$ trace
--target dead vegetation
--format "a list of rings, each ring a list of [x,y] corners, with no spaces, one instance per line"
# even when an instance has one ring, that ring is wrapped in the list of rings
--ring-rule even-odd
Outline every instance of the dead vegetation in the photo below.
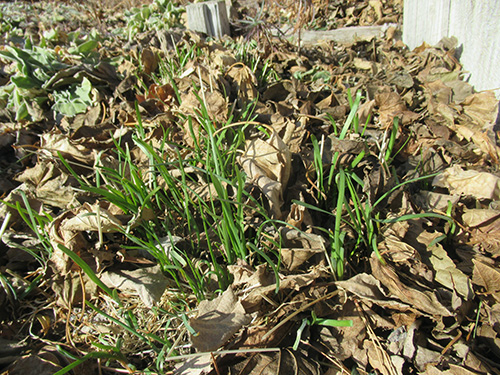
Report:
[[[455,55],[456,41],[446,39],[436,46],[423,45],[409,52],[390,27],[383,37],[342,45],[331,42],[299,48],[271,31],[276,26],[298,29],[398,23],[402,9],[401,1],[310,1],[253,4],[240,2],[236,8],[243,23],[234,26],[242,35],[216,42],[182,29],[182,11],[165,1],[154,2],[164,13],[145,5],[127,16],[102,5],[102,14],[67,18],[58,29],[47,13],[31,14],[42,23],[27,19],[33,40],[27,43],[14,9],[3,25],[0,160],[3,199],[0,256],[0,365],[3,373],[76,374],[112,373],[247,374],[499,374],[499,284],[499,191],[497,128],[498,102],[492,92],[477,92],[463,79],[463,69]],[[99,17],[99,34],[85,29]],[[52,12],[68,4],[45,3]]]

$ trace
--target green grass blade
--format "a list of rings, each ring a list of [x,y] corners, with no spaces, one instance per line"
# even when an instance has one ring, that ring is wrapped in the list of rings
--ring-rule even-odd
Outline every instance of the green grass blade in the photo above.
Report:
[[[108,287],[101,281],[88,264],[84,261],[74,252],[63,245],[59,243],[58,247],[61,251],[73,260],[91,280],[98,286],[111,297],[113,297],[113,290]],[[121,303],[119,300],[115,300],[115,301],[121,305]]]

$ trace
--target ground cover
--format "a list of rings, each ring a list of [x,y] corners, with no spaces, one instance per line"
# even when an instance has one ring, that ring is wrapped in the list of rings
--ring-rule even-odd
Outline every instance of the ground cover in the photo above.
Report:
[[[282,36],[280,31],[317,30],[401,22],[402,1],[293,1],[233,4],[233,37],[215,41],[185,29],[184,4],[158,0],[148,3],[90,2],[84,5],[70,2],[1,2],[0,97],[1,242],[0,247],[0,368],[5,374],[28,373],[246,374],[257,373],[339,374],[480,374],[499,373],[499,193],[497,129],[498,102],[492,92],[473,92],[456,57],[457,40],[445,39],[436,46],[423,45],[410,52],[398,38],[398,28],[390,27],[381,38],[355,40],[347,46],[326,41],[300,46]]]

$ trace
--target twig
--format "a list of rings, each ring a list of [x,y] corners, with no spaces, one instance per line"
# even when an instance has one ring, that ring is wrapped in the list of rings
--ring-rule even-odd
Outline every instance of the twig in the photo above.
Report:
[[[332,297],[338,294],[338,290],[336,290],[332,292],[309,303],[303,306],[290,315],[288,316],[269,331],[261,337],[263,342],[266,339],[279,328],[285,324],[290,320],[300,313],[308,309],[308,308],[321,301]]]

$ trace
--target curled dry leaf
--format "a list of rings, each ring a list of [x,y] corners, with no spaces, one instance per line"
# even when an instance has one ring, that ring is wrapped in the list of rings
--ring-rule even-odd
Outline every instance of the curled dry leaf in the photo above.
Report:
[[[477,244],[483,249],[496,257],[500,257],[500,219],[499,221],[500,211],[493,209],[465,209],[462,217],[463,223],[470,228],[470,243]]]
[[[461,137],[476,146],[473,150],[476,154],[480,155],[482,154],[486,159],[490,159],[494,162],[498,162],[500,155],[500,148],[496,145],[495,140],[488,136],[487,131],[472,127],[459,125],[456,125],[455,127],[457,135]]]
[[[301,230],[303,226],[309,227],[312,223],[312,219],[311,215],[309,211],[304,205],[298,204],[294,202],[291,206],[290,211],[287,217],[286,222],[292,226]],[[299,195],[301,203],[305,201],[301,191]]]
[[[80,144],[76,143],[66,136],[62,134],[52,133],[44,133],[41,138],[41,146],[42,152],[50,158],[58,156],[58,152],[66,158],[70,158],[89,165],[93,165],[95,160],[96,150],[90,149]]]
[[[376,305],[398,311],[411,311],[413,307],[405,303],[403,303],[392,298],[390,294],[384,289],[380,281],[373,276],[365,273],[361,273],[354,276],[348,280],[336,282],[337,287],[345,292],[347,292],[365,301],[368,301]]]
[[[475,296],[472,287],[471,282],[468,276],[458,269],[443,247],[439,244],[435,244],[432,246],[427,248],[430,254],[427,255],[430,263],[431,263],[435,273],[435,277],[434,280],[449,289],[455,291],[466,300],[470,300]]]
[[[168,284],[168,280],[162,272],[159,265],[157,266],[132,270],[108,271],[102,273],[100,277],[101,281],[107,286],[111,288],[115,288],[123,292],[131,292],[139,295],[139,296],[145,305],[150,308],[154,306],[157,301],[159,301],[165,290]]]
[[[282,184],[266,176],[264,171],[260,168],[257,165],[252,158],[239,157],[239,162],[251,183],[257,186],[261,189],[262,193],[268,200],[271,217],[278,220],[282,216],[281,207],[283,203],[283,191]]]
[[[471,119],[473,123],[481,129],[488,129],[492,127],[497,117],[499,107],[499,103],[493,91],[484,91],[486,92],[475,93],[467,97],[462,103],[464,113]]]
[[[277,219],[281,218],[281,207],[283,203],[283,191],[289,179],[291,171],[291,152],[283,141],[274,131],[267,142],[260,139],[256,139],[247,141],[245,153],[239,157],[239,162],[247,175],[247,178],[260,188],[263,194],[268,199],[273,218]]]
[[[264,286],[268,286],[276,283],[275,278],[273,274],[268,272],[266,265],[260,265],[254,268],[249,266],[247,263],[239,259],[237,264],[228,266],[228,271],[232,274],[234,279],[232,284],[234,288],[250,290],[259,287]]]
[[[276,282],[274,279],[271,284],[259,286],[252,289],[242,298],[242,303],[246,311],[250,313],[259,310],[262,306],[264,300],[269,301],[267,297],[271,297],[276,291]],[[293,290],[298,291],[302,288],[311,284],[319,278],[322,274],[318,267],[314,267],[309,273],[296,275],[290,275],[284,276],[280,275],[279,290],[280,292]]]
[[[159,61],[158,55],[154,53],[151,49],[152,48],[144,48],[141,53],[141,60],[144,70],[145,74],[149,75],[155,71],[158,67],[158,59]]]
[[[456,165],[455,166],[448,168],[434,178],[432,185],[447,188],[451,194],[461,195],[470,195],[479,199],[487,199],[500,200],[500,178],[488,172],[481,172],[474,170],[463,170],[460,166]]]
[[[240,363],[230,366],[232,371],[229,373],[237,373],[240,375],[265,374],[283,374],[306,375],[319,375],[321,372],[318,364],[313,360],[305,356],[299,351],[293,351],[289,349],[282,349],[274,353],[266,353],[246,354],[247,358]]]
[[[463,213],[462,218],[464,224],[471,228],[488,226],[492,221],[496,221],[500,216],[500,211],[496,209],[469,209],[465,208]]]
[[[437,210],[444,212],[447,210],[449,202],[454,208],[461,197],[457,195],[451,195],[428,191],[420,191],[413,197],[416,204],[426,210],[426,211]]]
[[[456,109],[450,105],[452,97],[452,89],[446,85],[439,79],[428,83],[424,86],[427,102],[427,108],[430,113],[446,120],[446,126],[453,127],[455,118],[458,114]]]
[[[76,204],[75,199],[75,190],[71,187],[76,185],[76,181],[71,177],[60,169],[55,163],[50,162],[36,164],[33,168],[27,169],[15,178],[18,181],[24,183],[29,190],[34,191],[35,195],[42,203],[65,209]]]
[[[309,259],[317,254],[326,254],[325,240],[321,236],[310,233],[306,233],[293,229],[282,227],[281,230],[281,237],[283,241],[283,246],[281,250],[282,261],[287,268],[291,271],[297,269]]]
[[[123,223],[109,210],[103,207],[98,203],[91,205],[85,202],[84,205],[71,211],[72,217],[68,217],[61,223],[60,230],[71,232],[96,231],[101,231],[104,233],[109,233],[123,230]]]
[[[476,285],[484,288],[486,294],[493,296],[498,304],[500,301],[500,272],[497,268],[490,265],[484,263],[478,260],[473,259],[474,266],[472,282]]]
[[[229,68],[226,74],[233,82],[233,87],[234,93],[237,98],[239,108],[244,108],[246,104],[252,101],[257,97],[258,93],[256,87],[257,82],[256,78],[251,69],[242,63],[236,63]]]
[[[392,295],[396,297],[401,301],[417,309],[427,315],[433,317],[445,317],[454,315],[449,310],[445,308],[438,299],[437,294],[431,290],[418,290],[403,283],[393,267],[389,264],[385,265],[382,264],[374,254],[370,259],[373,275],[389,290]]]
[[[196,332],[191,338],[194,347],[199,351],[203,352],[216,350],[225,344],[234,334],[251,320],[251,319],[234,293],[232,288],[228,288],[225,292],[215,299],[211,301],[203,301],[199,304],[198,317],[189,319],[189,323]]]
[[[90,247],[82,232],[75,232],[61,229],[61,227],[66,219],[74,217],[74,215],[70,210],[59,215],[51,224],[49,228],[49,236],[53,249],[54,249],[50,260],[51,261],[51,265],[60,275],[67,275],[74,267],[73,263],[67,255],[60,249],[58,245],[62,245],[77,254],[81,254],[82,251],[87,249]]]
[[[259,138],[247,141],[245,145],[245,151],[244,158],[251,158],[261,170],[265,172],[266,176],[280,183],[285,187],[287,185],[291,170],[291,153],[286,145],[278,134],[273,131],[270,138],[266,141]]]
[[[388,92],[381,92],[374,97],[377,105],[380,118],[380,122],[384,128],[389,128],[392,124],[395,117],[399,117],[402,124],[408,124],[419,118],[419,115],[413,112],[408,110],[404,102],[398,93],[390,91]]]

